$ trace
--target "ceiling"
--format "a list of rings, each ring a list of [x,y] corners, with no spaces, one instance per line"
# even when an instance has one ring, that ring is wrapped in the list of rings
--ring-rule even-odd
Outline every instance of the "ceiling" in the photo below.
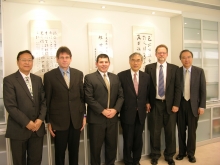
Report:
[[[155,12],[153,15],[169,17],[172,17],[181,14],[186,13],[190,13],[201,14],[209,16],[220,17],[220,0],[41,0],[45,2],[41,4],[40,0],[4,0],[3,2],[10,2],[23,3],[43,5],[53,5],[74,7],[94,9],[103,10],[117,11],[134,13],[152,15],[152,11],[153,12]],[[105,9],[102,8],[102,6],[105,6]]]

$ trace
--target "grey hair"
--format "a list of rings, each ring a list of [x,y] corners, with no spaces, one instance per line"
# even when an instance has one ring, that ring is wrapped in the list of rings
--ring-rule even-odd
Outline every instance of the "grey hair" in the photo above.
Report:
[[[129,56],[129,60],[132,60],[130,59],[136,55],[139,55],[141,57],[141,61],[143,61],[143,57],[142,54],[138,53],[139,52],[135,52],[133,53]]]

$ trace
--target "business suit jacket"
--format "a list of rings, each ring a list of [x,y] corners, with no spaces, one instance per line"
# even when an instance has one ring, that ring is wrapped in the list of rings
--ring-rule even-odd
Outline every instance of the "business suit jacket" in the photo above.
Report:
[[[73,126],[76,130],[82,127],[83,117],[86,112],[84,100],[83,83],[83,73],[80,71],[76,69],[72,68],[70,68],[70,83],[69,88],[68,88],[59,68],[60,67],[57,68],[52,70],[44,74],[44,83],[46,95],[47,107],[47,122],[51,123],[52,126],[54,130],[65,130],[69,129],[70,123],[72,121]]]
[[[30,121],[35,121],[36,119],[40,119],[44,121],[46,114],[46,104],[45,95],[41,78],[33,74],[30,74],[32,86],[33,94],[33,100],[23,77],[22,76],[19,71],[18,71],[4,78],[3,83],[3,98],[5,107],[9,114],[8,118],[6,134],[5,136],[8,138],[21,140],[25,140],[31,137],[32,131],[27,129],[26,126]],[[44,136],[45,132],[45,126],[43,122],[38,131],[36,131],[37,135],[40,137]]]
[[[118,74],[120,80],[122,85],[124,96],[124,102],[122,108],[120,112],[120,120],[126,124],[134,124],[135,122],[137,112],[138,112],[140,123],[143,124],[144,124],[146,116],[146,104],[149,103],[148,97],[149,99],[150,83],[150,79],[149,75],[141,71],[139,71],[139,80],[138,91],[138,95],[136,95],[136,94],[132,78],[131,74],[131,70],[129,69],[130,70],[123,71]]]
[[[172,106],[176,106],[179,107],[181,98],[180,93],[180,82],[178,77],[177,76],[178,66],[171,64],[167,63],[167,67],[166,82],[165,93],[166,105],[167,113],[170,114],[172,113]],[[150,94],[150,99],[151,111],[152,111],[155,105],[156,97],[157,79],[156,81],[156,71],[157,63],[153,63],[145,66],[145,72],[149,74],[151,78],[150,78],[151,80],[150,85],[151,83]]]
[[[199,107],[204,108],[206,107],[206,83],[204,71],[203,69],[195,66],[192,66],[191,69],[190,86],[190,102],[193,114],[196,117],[198,117],[198,109]],[[180,67],[179,70],[180,79],[181,83],[181,97],[183,96],[184,88],[184,82],[183,67]]]
[[[84,81],[84,87],[86,103],[88,104],[87,109],[87,122],[89,123],[93,123],[100,124],[105,122],[107,118],[103,115],[102,116],[102,111],[107,108],[108,96],[108,91],[105,83],[103,78],[99,72],[100,71],[96,71],[96,72],[86,75]],[[117,110],[117,112],[120,112],[124,99],[123,96],[123,92],[120,81],[117,75],[108,72],[108,76],[110,80],[110,101],[109,108],[113,108]],[[117,122],[118,120],[118,115],[116,114],[113,118],[109,119],[112,122]]]

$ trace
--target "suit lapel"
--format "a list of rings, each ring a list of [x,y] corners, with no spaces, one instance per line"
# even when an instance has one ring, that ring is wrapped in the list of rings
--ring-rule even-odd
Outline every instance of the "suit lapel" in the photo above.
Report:
[[[139,71],[139,78],[138,91],[138,96],[141,92],[140,87],[141,89],[142,84],[144,84],[143,73],[142,71]]]
[[[98,70],[96,73],[95,73],[97,78],[102,84],[105,88],[107,91],[107,87],[102,76],[99,72]],[[110,77],[111,77],[109,73],[108,76],[110,80],[110,90],[111,88],[111,81]]]
[[[156,69],[157,65],[156,64],[158,63],[154,63],[151,68],[151,71],[150,71],[152,79],[155,89],[156,89],[156,83],[157,85],[156,80]]]
[[[136,95],[136,90],[135,92],[134,84],[132,79],[131,72],[130,70],[127,70],[126,75],[127,82],[128,84],[131,88],[135,95]],[[139,71],[139,73],[140,73],[140,72]],[[139,76],[140,76],[140,75],[139,74]]]
[[[69,89],[71,89],[71,88],[75,82],[76,78],[75,80],[76,73],[75,75],[75,70],[74,69],[70,68],[70,84]]]
[[[167,67],[166,80],[166,87],[165,92],[168,87],[170,83],[171,78],[172,68],[170,64],[168,63],[167,62]]]
[[[197,75],[196,70],[192,65],[191,70],[190,82],[190,91],[193,91],[191,89],[193,89],[194,84],[196,81],[198,73]]]
[[[60,83],[68,89],[67,85],[60,70],[59,67],[56,69],[56,76],[58,80],[59,82],[60,80]]]
[[[30,74],[32,86],[33,94],[34,101],[37,95],[38,89],[38,85],[35,79],[35,77],[31,74]]]
[[[17,80],[24,90],[25,92],[32,101],[33,101],[32,97],[28,88],[25,82],[23,77],[22,76],[19,71],[17,71],[16,76]]]
[[[181,91],[183,94],[184,86],[184,78],[183,71],[183,67],[180,67],[180,74],[179,72],[180,76],[181,87]]]

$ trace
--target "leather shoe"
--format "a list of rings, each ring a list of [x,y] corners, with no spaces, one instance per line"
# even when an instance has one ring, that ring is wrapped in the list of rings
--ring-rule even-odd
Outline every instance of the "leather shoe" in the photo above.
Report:
[[[181,160],[187,155],[180,155],[180,154],[176,156],[176,160]]]
[[[169,165],[175,165],[175,163],[173,159],[166,159],[165,157],[165,161],[167,161]]]
[[[158,159],[154,158],[151,159],[151,164],[153,165],[157,165],[158,163]]]
[[[188,156],[189,160],[189,162],[194,163],[196,162],[196,158],[193,156]]]

